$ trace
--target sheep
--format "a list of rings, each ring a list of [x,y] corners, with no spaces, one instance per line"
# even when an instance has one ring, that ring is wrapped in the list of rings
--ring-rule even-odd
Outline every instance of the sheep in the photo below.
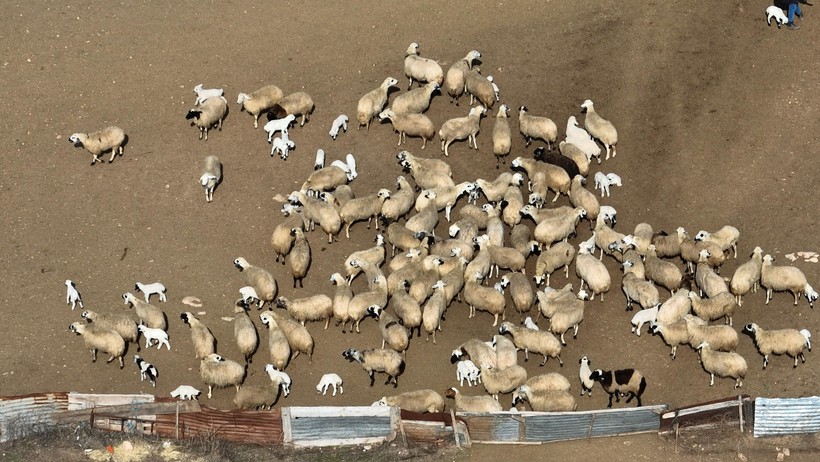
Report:
[[[203,139],[208,140],[208,133],[210,129],[215,126],[221,131],[223,121],[227,114],[228,108],[228,104],[226,98],[221,97],[207,99],[200,105],[190,109],[186,115],[186,120],[192,120],[192,125],[198,126],[199,132],[199,140]]]
[[[774,18],[778,29],[780,29],[781,25],[788,23],[788,17],[784,13],[783,9],[776,5],[771,5],[766,8],[765,12],[767,19],[767,23],[770,28],[772,18]]]
[[[143,324],[139,324],[137,327],[139,332],[142,334],[146,341],[146,348],[150,348],[155,340],[157,343],[157,349],[161,349],[163,344],[170,350],[169,338],[168,334],[164,330],[157,328],[150,328]]]
[[[709,343],[704,341],[695,348],[700,351],[700,359],[704,370],[710,374],[710,386],[714,386],[714,379],[715,375],[735,379],[735,388],[742,388],[743,380],[747,371],[747,364],[745,359],[739,354],[732,352],[724,352],[716,351],[711,348]]]
[[[452,365],[460,360],[469,359],[478,364],[488,364],[493,366],[497,366],[497,353],[492,347],[482,340],[475,338],[471,338],[463,343],[451,353],[450,361]]]
[[[401,320],[402,325],[409,329],[411,338],[414,327],[416,327],[419,337],[423,320],[423,314],[421,306],[418,301],[411,297],[407,291],[407,287],[403,285],[400,289],[394,292],[390,299],[391,304],[397,317]]]
[[[632,311],[632,304],[634,300],[644,309],[649,309],[659,303],[659,294],[656,286],[650,282],[640,278],[635,272],[631,271],[631,267],[635,264],[630,260],[625,260],[623,264],[624,274],[622,281],[622,288],[627,300],[627,306],[626,311]]]
[[[539,286],[546,281],[546,286],[550,286],[550,275],[554,272],[562,268],[564,269],[565,277],[568,277],[569,267],[575,257],[575,249],[571,244],[564,242],[558,242],[547,248],[542,250],[536,261],[534,280],[537,286]]]
[[[444,77],[444,72],[439,64],[433,60],[428,58],[423,58],[419,56],[419,43],[412,42],[405,51],[404,70],[406,76],[409,80],[408,90],[411,88],[414,80],[420,82],[434,82],[440,85],[443,81]]]
[[[738,340],[738,334],[732,327],[725,325],[707,325],[705,320],[691,314],[687,314],[684,318],[689,334],[689,344],[693,347],[703,342],[707,342],[711,345],[713,350],[728,351],[733,351],[737,348]]]
[[[191,329],[191,336],[194,347],[195,355],[196,359],[202,359],[210,354],[215,353],[215,346],[216,340],[208,327],[206,326],[190,312],[182,312],[179,317],[184,323],[189,325]]]
[[[72,312],[75,308],[76,304],[80,303],[79,304],[82,309],[83,305],[81,295],[77,289],[73,281],[68,279],[64,282],[67,288],[66,300],[66,304],[71,304]]]
[[[533,320],[530,316],[528,316],[522,321],[522,325],[527,328],[534,330],[540,330],[536,323]]]
[[[156,385],[156,381],[158,377],[158,372],[155,366],[142,359],[139,355],[134,355],[134,360],[136,365],[140,371],[140,378],[141,382],[148,379],[154,388]]]
[[[501,370],[517,365],[518,361],[517,354],[518,350],[513,341],[502,335],[497,334],[492,337],[491,343],[496,352],[496,369]]]
[[[603,215],[605,222],[609,222],[611,227],[615,227],[617,220],[617,212],[615,208],[611,206],[601,205],[599,215]]]
[[[736,302],[738,306],[742,306],[742,296],[746,294],[751,290],[756,291],[760,281],[762,264],[762,249],[759,247],[755,247],[750,260],[740,265],[735,271],[731,279],[729,288],[731,292],[736,298]]]
[[[138,317],[147,327],[156,329],[167,330],[167,325],[165,315],[162,311],[150,304],[138,299],[133,294],[127,292],[122,295],[125,304],[134,308]]]
[[[701,257],[701,250],[707,250],[707,262],[710,267],[715,268],[718,273],[720,265],[725,261],[725,255],[719,246],[711,242],[705,241],[695,241],[688,236],[684,228],[680,227],[676,230],[680,244],[680,257],[687,263],[687,267],[690,273],[694,273],[694,267],[699,261]]]
[[[441,149],[445,154],[445,156],[449,156],[449,145],[454,141],[459,140],[468,139],[468,147],[473,147],[478,150],[476,136],[480,129],[480,120],[486,113],[486,108],[483,106],[478,106],[470,109],[469,114],[465,117],[460,117],[447,120],[441,126],[438,133],[441,140]]]
[[[293,247],[285,258],[287,264],[290,269],[293,281],[293,288],[296,289],[296,282],[299,282],[300,288],[303,287],[303,280],[311,264],[311,250],[310,245],[301,227],[295,227],[291,229],[291,234],[294,238]]]
[[[658,323],[666,324],[678,321],[683,319],[683,317],[691,311],[691,301],[688,295],[689,291],[683,290],[677,290],[670,298],[663,302],[659,310],[657,318]]]
[[[393,102],[390,108],[395,114],[420,114],[426,111],[429,107],[433,93],[440,90],[439,83],[433,81],[428,83],[421,87],[404,94],[397,96]]]
[[[275,104],[271,107],[268,113],[268,118],[281,119],[289,115],[301,115],[300,127],[304,125],[309,118],[315,107],[312,98],[305,92],[300,91],[284,96]]]
[[[498,400],[498,395],[510,393],[525,383],[527,379],[527,371],[523,367],[516,365],[503,369],[498,369],[488,364],[484,363],[480,365],[482,381],[486,391],[495,399]]]
[[[538,146],[533,152],[534,158],[540,161],[562,168],[567,174],[570,179],[574,178],[577,175],[581,174],[577,164],[572,160],[560,154],[560,152],[547,151],[546,147]]]
[[[292,352],[295,352],[291,358],[292,361],[301,353],[307,354],[312,365],[312,356],[315,343],[307,328],[287,314],[273,311],[260,313],[260,318],[264,324],[268,324],[272,320],[276,321],[277,326],[282,330],[287,340]]]
[[[567,330],[573,327],[573,338],[577,338],[579,324],[583,321],[584,315],[584,306],[582,302],[574,306],[556,311],[551,317],[549,331],[556,336],[560,334],[561,345],[566,346],[564,335]],[[582,291],[578,296],[579,301],[584,299],[586,293]]]
[[[287,133],[290,126],[295,120],[295,116],[291,114],[279,119],[271,119],[264,125],[263,129],[268,135],[267,137],[268,143],[272,143],[272,139],[276,132],[282,132],[283,134]],[[273,155],[273,151],[272,149],[271,155]]]
[[[443,397],[436,392],[430,389],[423,389],[403,393],[393,396],[383,397],[372,405],[375,406],[392,406],[412,412],[423,413],[443,412],[445,406]]]
[[[725,321],[730,327],[732,324],[732,316],[736,307],[736,300],[734,296],[727,292],[723,292],[712,297],[703,299],[696,293],[690,290],[689,296],[694,314],[708,322],[725,317]]]
[[[354,295],[350,287],[349,280],[345,278],[339,273],[333,273],[330,278],[330,282],[337,286],[332,302],[332,311],[337,327],[341,322],[343,334],[348,320],[348,309],[350,301]]]
[[[637,398],[637,407],[642,406],[641,397],[647,386],[647,382],[643,375],[638,371],[634,369],[626,369],[611,371],[606,371],[599,369],[595,369],[590,376],[591,380],[599,382],[604,390],[609,394],[609,399],[608,408],[612,408],[612,399],[614,395],[616,402],[620,402],[620,396],[628,393],[629,397],[626,401],[628,404],[633,398]]]
[[[279,369],[273,364],[268,364],[263,368],[268,375],[272,381],[280,381],[282,390],[286,398],[290,392],[290,387],[292,383],[290,376],[285,372]]]
[[[385,259],[385,242],[382,234],[377,234],[375,241],[375,246],[367,249],[351,253],[345,261],[344,265],[348,283],[352,282],[355,277],[361,272],[361,266],[352,266],[351,262],[366,262],[372,265],[381,266]]]
[[[265,385],[259,386],[247,386],[238,391],[233,400],[238,409],[255,410],[260,408],[265,409],[270,409],[277,402],[280,395],[280,389],[283,384],[282,379],[277,377]]]
[[[391,194],[382,204],[381,215],[388,223],[395,221],[407,214],[413,206],[415,200],[415,196],[412,188],[407,180],[404,176],[398,176],[396,182],[397,190]]]
[[[717,231],[710,233],[704,230],[699,231],[694,238],[695,241],[708,241],[716,244],[725,252],[731,248],[734,252],[734,258],[737,258],[737,241],[740,234],[736,227],[725,225]]]
[[[174,398],[178,398],[181,400],[197,400],[199,395],[201,394],[201,391],[191,386],[187,385],[181,385],[169,393]]]
[[[577,410],[577,403],[574,397],[566,391],[556,390],[549,390],[538,392],[534,392],[528,385],[522,385],[515,393],[513,399],[513,406],[522,403],[524,400],[528,402],[533,411],[540,412],[565,412]]]
[[[320,393],[324,396],[331,385],[333,388],[332,396],[335,396],[337,391],[337,386],[341,395],[344,393],[343,388],[343,381],[341,377],[337,374],[333,373],[327,373],[322,376],[319,382],[316,387],[317,391],[317,394]]]
[[[447,93],[450,97],[450,103],[455,102],[458,107],[458,98],[464,93],[466,84],[466,73],[472,68],[473,62],[481,57],[481,53],[475,50],[471,50],[465,57],[453,63],[448,70],[443,83]]]
[[[262,304],[267,303],[272,306],[277,294],[278,290],[276,281],[272,275],[266,270],[260,267],[251,265],[243,257],[239,257],[234,260],[234,265],[239,271],[244,273],[246,284],[253,287],[258,295]]]
[[[480,370],[470,359],[463,359],[457,363],[457,371],[456,378],[459,382],[459,386],[463,386],[464,381],[465,379],[470,387],[481,382],[480,374]]]
[[[584,127],[591,136],[601,142],[606,149],[606,160],[610,159],[610,147],[612,151],[612,157],[616,157],[616,145],[618,140],[617,131],[612,123],[598,115],[594,108],[592,100],[586,99],[581,106],[582,110],[586,112]]]
[[[368,314],[374,316],[379,322],[379,327],[382,338],[382,349],[386,345],[398,352],[406,355],[406,351],[409,345],[409,331],[391,315],[385,312],[383,308],[376,305],[368,308]]]
[[[289,137],[287,131],[282,131],[282,137],[276,137],[272,139],[272,146],[270,154],[272,158],[278,152],[281,159],[286,161],[289,156],[289,151],[295,148],[295,144]]]
[[[222,165],[217,156],[212,155],[207,157],[206,157],[202,175],[199,180],[199,182],[205,190],[205,194],[206,202],[211,202],[213,199],[213,193],[216,187],[222,180]]]
[[[807,283],[804,288],[804,292],[808,302],[811,308],[813,308],[813,303],[820,298],[820,294],[816,291]]]
[[[772,354],[779,355],[786,354],[794,359],[793,368],[797,367],[798,357],[805,364],[804,349],[811,351],[810,332],[806,329],[799,330],[795,329],[765,330],[754,323],[748,323],[742,331],[752,337],[759,352],[764,356],[763,369],[767,367],[769,355]]]
[[[139,282],[135,282],[135,291],[144,293],[145,302],[147,303],[151,302],[149,301],[150,295],[158,294],[160,302],[165,302],[167,301],[165,293],[166,293],[166,289],[164,285],[159,282],[148,284],[143,284]]]
[[[528,110],[526,106],[519,106],[519,129],[525,140],[525,146],[529,146],[532,139],[540,139],[548,143],[548,150],[551,150],[551,144],[557,140],[557,126],[552,120],[546,117],[532,116],[528,114]]]
[[[594,301],[594,297],[597,293],[601,295],[600,300],[604,302],[604,294],[609,291],[611,284],[611,277],[608,271],[601,261],[594,258],[594,255],[590,254],[588,247],[581,245],[575,258],[576,270],[576,274],[581,280],[581,290],[585,283],[592,293],[590,299]],[[602,216],[599,215],[599,221]]]
[[[595,184],[595,188],[600,190],[601,197],[610,197],[610,186],[622,186],[622,183],[620,177],[613,173],[605,174],[601,172],[597,172],[594,177]]]
[[[193,92],[197,94],[197,98],[196,99],[194,105],[198,106],[199,105],[206,100],[210,98],[220,97],[224,95],[224,90],[220,88],[208,89],[204,89],[203,84],[199,84],[194,87]]]
[[[503,322],[498,330],[500,334],[510,333],[516,346],[525,351],[525,361],[527,361],[529,351],[543,355],[544,359],[540,366],[544,365],[550,357],[557,359],[562,367],[564,362],[560,359],[561,345],[560,341],[551,333],[547,331],[537,331],[523,327],[518,327],[509,322]]]
[[[102,162],[99,156],[106,151],[111,150],[111,156],[108,162],[112,163],[114,158],[118,153],[121,157],[123,153],[123,146],[126,140],[126,136],[124,130],[115,126],[110,126],[99,130],[88,133],[74,133],[67,139],[76,147],[83,147],[92,154],[92,166],[98,161]]]
[[[386,279],[381,273],[374,277],[368,277],[369,290],[355,294],[351,300],[348,309],[348,313],[350,321],[355,324],[357,333],[359,333],[359,326],[362,319],[366,316],[367,310],[370,306],[377,305],[381,307],[386,306],[388,298]]]
[[[302,191],[312,190],[321,191],[332,190],[347,183],[353,179],[349,174],[350,170],[348,166],[344,164],[340,166],[331,163],[331,166],[321,168],[312,172],[308,178],[303,184],[301,188]]]
[[[490,181],[480,178],[476,179],[475,184],[480,189],[490,203],[491,202],[496,203],[502,200],[507,190],[510,186],[520,186],[523,182],[523,175],[520,173],[504,172],[497,176],[494,180]]]
[[[444,161],[437,159],[432,159],[417,157],[406,151],[400,151],[397,155],[398,163],[411,172],[417,180],[422,180],[426,177],[431,176],[439,176],[452,177],[452,170],[449,164]],[[420,187],[430,189],[426,185],[419,184]]]
[[[566,129],[565,133],[567,139],[592,139],[591,135],[584,129],[578,126],[577,120],[575,116],[570,116],[567,121]]]
[[[474,67],[466,72],[465,81],[465,89],[470,95],[470,105],[475,101],[479,102],[485,107],[492,107],[496,99],[495,89],[492,82],[480,74],[480,68]]]
[[[589,366],[590,366],[591,362],[587,356],[583,356],[579,361],[580,366],[579,369],[579,374],[580,386],[581,390],[580,394],[582,397],[585,393],[591,397],[592,389],[594,385],[595,381],[591,379],[592,371]]]
[[[138,337],[139,333],[137,323],[133,321],[130,317],[124,314],[116,313],[111,313],[103,314],[95,312],[91,310],[86,310],[81,313],[81,317],[94,324],[98,327],[104,329],[110,329],[115,331],[127,342],[136,343],[139,350]]]
[[[502,316],[502,320],[505,319],[506,302],[504,296],[502,288],[498,287],[491,288],[482,286],[475,274],[471,276],[465,275],[464,302],[468,304],[470,308],[470,313],[469,318],[475,317],[475,310],[479,310],[488,312],[494,316],[494,321],[493,326],[497,326],[499,315]]]
[[[405,144],[407,136],[422,138],[423,142],[421,149],[424,149],[428,140],[432,140],[435,135],[435,129],[433,123],[426,115],[419,113],[403,113],[397,112],[393,109],[387,109],[377,114],[380,120],[389,119],[394,129],[399,135],[398,145]]]
[[[651,323],[648,332],[654,335],[661,335],[665,343],[671,348],[670,353],[673,360],[676,358],[676,353],[678,345],[688,344],[690,336],[684,319],[669,323],[661,323],[659,322]]]
[[[578,222],[586,215],[586,211],[580,207],[576,207],[564,215],[560,215],[554,218],[542,220],[536,227],[533,233],[534,239],[543,245],[550,246],[554,243],[562,240],[566,241],[569,236],[575,234]]]
[[[329,134],[334,141],[339,134],[339,130],[342,129],[346,134],[348,121],[348,116],[342,114],[332,121],[332,122]]]
[[[559,142],[559,151],[562,156],[567,158],[574,162],[578,170],[579,174],[585,177],[588,175],[589,171],[590,160],[582,150],[578,148],[575,144],[564,141]]]
[[[366,126],[368,133],[370,123],[373,118],[382,111],[388,100],[388,92],[390,87],[396,86],[398,82],[395,78],[387,77],[378,88],[374,89],[362,96],[358,102],[357,109],[357,119],[359,123],[357,130],[362,126]]]
[[[326,295],[322,294],[318,294],[304,298],[291,300],[284,297],[278,297],[274,304],[279,308],[286,309],[291,316],[303,326],[308,321],[318,321],[325,320],[325,325],[324,330],[328,328],[330,319],[333,315],[333,301]]]
[[[484,395],[476,396],[468,396],[462,395],[456,388],[452,387],[445,392],[445,397],[454,399],[454,407],[457,412],[474,412],[478,413],[497,412],[502,412],[502,405],[493,397]]]
[[[110,363],[115,358],[119,358],[120,370],[124,367],[123,357],[125,352],[125,341],[115,330],[100,328],[92,324],[84,324],[79,322],[75,322],[69,325],[69,330],[83,337],[85,346],[92,352],[92,362],[96,362],[98,350],[111,355],[107,362]]]
[[[246,111],[254,117],[254,129],[258,128],[258,118],[261,113],[267,111],[282,99],[284,95],[283,91],[275,85],[267,85],[249,94],[240,92],[237,99],[237,104],[241,105],[241,110]]]
[[[681,251],[680,246],[682,240],[682,236],[680,236],[676,233],[671,235],[662,230],[656,232],[653,236],[651,242],[655,247],[655,251],[658,258],[672,258],[680,256]]]
[[[278,370],[284,370],[287,366],[291,358],[291,348],[288,339],[271,312],[264,312],[260,314],[260,318],[263,323],[268,329],[268,347],[271,361]]]
[[[381,212],[382,205],[386,199],[390,197],[390,191],[386,189],[380,189],[377,194],[349,200],[339,211],[340,218],[345,225],[346,238],[350,239],[349,232],[350,226],[357,221],[368,219],[368,230],[371,223],[375,218],[377,231],[379,228],[379,222],[378,217]]]
[[[447,300],[444,292],[445,284],[443,281],[439,280],[432,286],[433,292],[427,300],[422,309],[422,325],[427,334],[426,341],[428,341],[432,333],[433,344],[436,344],[436,331],[441,331],[441,319],[447,306]],[[415,298],[420,303],[425,301]]]
[[[411,259],[419,256],[423,257],[426,256],[426,247],[423,246],[423,242],[426,242],[426,233],[422,232],[415,232],[406,228],[403,223],[393,222],[387,228],[387,239],[392,248],[391,253],[392,258],[390,262],[390,267],[391,271],[396,271],[407,262]],[[398,249],[401,252],[409,252],[398,257],[395,256]],[[421,255],[423,251],[425,255]]]
[[[595,195],[586,189],[583,185],[586,181],[582,175],[578,174],[572,180],[568,195],[570,202],[573,207],[582,207],[586,212],[586,218],[592,222],[597,220],[600,210],[600,205]]]
[[[631,326],[632,324],[631,332],[636,334],[640,337],[643,325],[647,323],[651,324],[657,322],[657,317],[661,304],[656,304],[654,307],[638,311],[631,319]]]
[[[665,288],[671,292],[675,292],[680,289],[683,279],[683,274],[679,268],[673,263],[662,259],[657,256],[655,244],[650,244],[645,256],[644,265],[645,276],[648,280]]]
[[[498,169],[500,161],[510,153],[511,145],[511,132],[508,120],[509,107],[505,104],[501,104],[496,115],[496,119],[492,134],[493,146],[493,152],[496,158],[496,169]]]
[[[695,277],[695,281],[699,289],[701,295],[705,294],[709,297],[713,297],[723,293],[728,293],[728,288],[725,281],[710,267],[708,263],[709,251],[703,248],[700,252],[700,257],[696,268]]]
[[[550,318],[559,311],[563,310],[576,308],[581,309],[582,303],[586,293],[582,290],[576,295],[573,291],[572,283],[568,283],[561,289],[555,289],[547,286],[543,291],[537,292],[538,303],[539,307],[539,313],[536,319],[540,318],[541,315]]]
[[[405,227],[410,230],[417,233],[423,232],[435,236],[435,232],[434,230],[438,222],[438,211],[434,202],[431,202],[427,207],[415,215],[409,218],[405,224]],[[434,199],[436,195],[434,191],[430,190],[426,190],[428,195]]]
[[[252,361],[252,357],[258,346],[259,340],[257,331],[247,312],[247,305],[241,298],[235,303],[234,312],[234,338],[240,351],[244,357],[246,367]]]
[[[400,354],[393,350],[369,348],[361,351],[351,348],[342,352],[342,356],[352,362],[357,361],[368,374],[370,378],[370,386],[373,387],[375,379],[374,372],[384,372],[388,377],[385,385],[389,384],[392,380],[395,389],[398,385],[398,376],[404,371],[405,363]]]
[[[797,305],[800,294],[804,292],[807,286],[809,287],[804,274],[800,269],[792,266],[773,266],[774,258],[768,254],[763,257],[761,268],[761,275],[760,282],[762,287],[766,289],[766,305],[772,298],[773,291],[790,291],[794,297],[794,305]]]
[[[529,312],[535,300],[534,290],[525,274],[516,272],[504,276],[508,282],[509,286],[510,295],[517,312],[521,314]]]
[[[512,166],[516,168],[524,168],[532,184],[534,190],[541,188],[541,198],[543,199],[547,188],[553,190],[556,194],[552,201],[555,202],[560,194],[568,195],[571,184],[571,180],[566,170],[560,167],[533,159],[526,159],[518,157],[512,162]]]
[[[332,243],[336,235],[340,232],[342,221],[339,213],[333,205],[322,200],[318,200],[307,196],[302,190],[291,194],[288,199],[303,204],[305,217],[311,224],[311,230],[315,229],[315,224],[318,222],[323,232],[327,233],[328,237],[328,243]]]
[[[289,204],[284,204],[281,211],[286,218],[276,226],[271,236],[270,243],[276,255],[277,264],[281,258],[283,266],[286,263],[285,258],[290,251],[293,245],[294,237],[291,233],[294,228],[299,228],[303,229],[306,227],[304,215],[299,208]],[[259,298],[254,290],[254,298]],[[248,286],[251,290],[254,287]]]
[[[487,80],[491,83],[493,90],[496,102],[500,101],[500,90],[496,83],[494,81],[494,77],[491,75],[487,75]]]

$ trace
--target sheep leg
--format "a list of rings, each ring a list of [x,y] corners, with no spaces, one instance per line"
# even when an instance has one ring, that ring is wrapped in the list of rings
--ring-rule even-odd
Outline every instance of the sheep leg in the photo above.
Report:
[[[212,385],[208,385],[208,398],[211,399],[212,397]]]
[[[110,157],[108,162],[110,163],[114,161],[113,160],[117,153],[117,149],[115,146],[113,149],[112,147],[112,152],[111,157]]]
[[[96,362],[97,356],[97,350],[95,349],[91,349],[92,357],[92,362]]]
[[[552,202],[556,202],[560,194],[560,191],[556,191],[556,194],[553,200],[552,201]]]
[[[370,386],[371,388],[374,384],[375,379],[374,377],[374,373],[371,369],[371,371],[369,371],[370,382]]]
[[[448,157],[449,157],[448,147],[452,141],[453,140],[449,140],[444,144],[444,148],[445,156]]]

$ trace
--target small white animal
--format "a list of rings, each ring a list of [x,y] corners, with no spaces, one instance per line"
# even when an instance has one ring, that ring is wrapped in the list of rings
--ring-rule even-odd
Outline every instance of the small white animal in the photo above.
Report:
[[[467,359],[457,362],[457,379],[462,387],[464,380],[467,380],[468,386],[472,386],[482,382],[480,376],[481,372],[480,369],[469,359]]]
[[[277,137],[273,139],[272,144],[271,157],[273,157],[278,150],[280,156],[282,160],[287,160],[289,154],[289,150],[295,148],[295,143],[289,139],[287,130],[283,130],[281,138]]]
[[[143,284],[139,282],[135,282],[135,290],[138,292],[143,292],[146,303],[150,303],[149,302],[150,295],[154,294],[158,294],[160,302],[165,302],[167,301],[165,293],[166,289],[164,285],[159,282],[148,284]]]
[[[331,128],[329,132],[331,138],[335,140],[339,132],[340,127],[346,133],[347,129],[348,117],[343,114],[337,117],[332,123]]]
[[[138,329],[143,335],[146,341],[146,348],[150,348],[156,339],[158,346],[157,350],[161,349],[162,345],[166,345],[167,349],[170,350],[169,337],[167,333],[161,329],[155,328],[149,328],[143,324],[138,325]]]
[[[534,330],[539,330],[539,328],[535,323],[530,316],[527,316],[524,320],[523,325],[528,328]]]
[[[264,129],[268,134],[268,142],[272,144],[272,139],[274,134],[278,131],[287,132],[290,125],[295,119],[295,115],[290,114],[285,117],[281,119],[275,119],[271,120],[265,124]]]
[[[139,355],[135,355],[134,358],[135,363],[140,371],[140,377],[142,382],[147,378],[151,382],[152,386],[156,387],[156,380],[158,376],[158,372],[155,366],[142,359]]]
[[[499,91],[499,87],[494,83],[494,79],[492,75],[487,75],[487,79],[492,85],[493,90],[494,92],[496,102],[500,101]]]
[[[620,176],[614,173],[607,173],[606,176],[612,186],[622,186],[622,181]]]
[[[281,386],[286,398],[289,395],[290,391],[291,380],[290,376],[286,373],[277,369],[273,364],[266,364],[265,369],[272,381],[279,377],[281,378]]]
[[[334,373],[328,373],[323,375],[320,381],[316,386],[317,394],[321,392],[324,397],[327,391],[329,386],[332,386],[333,388],[332,396],[336,396],[337,388],[338,387],[340,394],[343,394],[343,381],[339,375]]]
[[[325,152],[321,149],[317,149],[314,165],[314,170],[318,170],[325,167]]]
[[[203,84],[199,84],[195,86],[193,91],[198,95],[194,104],[194,105],[198,106],[208,98],[217,97],[223,96],[225,90],[221,89],[203,89]]]
[[[613,173],[605,174],[601,172],[597,172],[594,176],[595,188],[600,190],[601,194],[601,197],[610,197],[610,186],[622,186],[621,179],[619,176]]]
[[[74,310],[77,303],[79,303],[80,307],[83,308],[83,303],[80,294],[76,288],[75,284],[70,280],[67,279],[65,282],[67,288],[66,303],[71,305],[71,309]]]
[[[245,286],[239,289],[240,294],[244,303],[249,304],[256,303],[258,308],[262,306],[261,300],[255,290],[252,286]]]
[[[774,18],[776,22],[777,27],[780,28],[784,24],[788,22],[788,19],[784,12],[780,7],[774,5],[770,5],[766,10],[767,22],[770,27],[772,18]]]
[[[181,385],[169,393],[173,398],[178,398],[182,400],[196,400],[201,393],[201,391],[191,386],[187,385]]]

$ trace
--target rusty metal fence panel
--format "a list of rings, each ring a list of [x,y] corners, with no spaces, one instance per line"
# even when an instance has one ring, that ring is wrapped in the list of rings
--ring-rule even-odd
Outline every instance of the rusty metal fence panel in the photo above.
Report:
[[[0,442],[6,442],[48,429],[56,424],[53,418],[55,412],[68,410],[68,397],[66,393],[42,393],[29,395],[6,397],[0,397]]]
[[[755,403],[754,436],[757,437],[820,432],[820,396],[800,398],[756,398]]]

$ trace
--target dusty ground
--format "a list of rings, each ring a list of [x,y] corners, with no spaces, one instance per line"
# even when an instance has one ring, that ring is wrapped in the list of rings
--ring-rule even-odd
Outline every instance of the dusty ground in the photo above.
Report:
[[[0,296],[7,317],[0,327],[0,393],[10,395],[53,390],[166,394],[181,383],[202,386],[187,327],[179,319],[184,295],[203,299],[203,320],[217,337],[219,353],[237,359],[232,323],[224,321],[244,280],[231,263],[239,255],[272,271],[280,282],[280,294],[293,297],[334,291],[327,279],[353,250],[370,246],[376,231],[357,223],[350,238],[328,246],[319,233],[309,234],[315,259],[303,289],[291,290],[287,268],[274,263],[268,238],[281,217],[273,197],[294,190],[311,171],[315,149],[324,148],[330,161],[354,152],[361,176],[351,186],[359,196],[392,186],[401,169],[395,164],[396,138],[389,126],[372,126],[369,133],[353,129],[333,142],[327,134],[331,121],[341,112],[354,117],[357,99],[391,74],[404,90],[402,55],[409,42],[420,42],[422,54],[448,66],[471,49],[481,50],[484,73],[494,75],[504,103],[553,118],[561,128],[587,97],[619,130],[618,156],[592,169],[621,174],[625,184],[603,202],[619,209],[618,229],[627,233],[640,221],[668,231],[682,225],[692,233],[731,224],[741,230],[740,259],[727,261],[721,273],[728,277],[757,245],[786,265],[785,253],[820,250],[815,234],[817,119],[817,8],[807,7],[799,32],[765,26],[764,2],[648,1],[596,1],[590,2],[415,2],[411,5],[352,1],[342,7],[296,2],[196,2],[103,4],[96,2],[24,2],[8,5],[0,23],[1,76],[6,85],[0,184],[0,219],[6,234],[0,277],[8,286]],[[683,348],[674,362],[659,338],[630,335],[615,263],[607,262],[616,285],[603,303],[590,303],[577,340],[571,340],[562,354],[566,366],[525,364],[530,374],[559,370],[575,382],[577,358],[588,354],[597,368],[640,368],[649,380],[643,402],[685,405],[737,394],[730,380],[719,380],[712,388],[693,351]],[[120,295],[138,282],[163,281],[170,301],[160,305],[169,318],[172,352],[142,351],[142,355],[161,370],[157,389],[139,381],[137,368],[91,363],[80,339],[66,330],[80,315],[64,305],[64,279],[75,280],[88,309],[125,311]],[[366,373],[339,356],[344,348],[379,346],[377,324],[368,319],[359,335],[309,325],[317,343],[312,365],[300,356],[288,370],[295,384],[286,405],[363,405],[395,391],[380,384],[368,389]],[[317,107],[308,125],[290,131],[298,146],[287,162],[269,157],[264,135],[235,104],[236,96],[273,82],[287,93],[303,89],[312,95]],[[486,313],[468,321],[465,306],[451,306],[437,346],[413,340],[398,391],[429,387],[442,390],[455,384],[449,353],[469,337],[489,338],[494,331]],[[751,366],[742,392],[755,396],[797,397],[817,394],[818,365],[811,353],[806,364],[792,370],[790,358],[774,358],[766,372],[750,339],[742,337],[738,350]],[[735,319],[736,329],[751,321],[767,327],[798,327],[820,332],[819,316],[803,301],[792,307],[790,294],[777,294],[769,306],[760,292],[748,297]],[[184,117],[194,100],[193,85],[224,88],[232,109],[222,131],[201,142]],[[124,156],[90,168],[90,154],[67,143],[70,134],[113,124],[124,127],[130,138]],[[449,157],[457,181],[496,176],[490,136],[493,120],[483,120],[478,153],[456,142]],[[197,182],[204,156],[216,153],[225,165],[225,179],[208,205]],[[344,396],[317,398],[313,388],[321,375],[334,370],[346,378]],[[428,113],[436,125],[466,112],[466,101],[459,108],[436,96]],[[258,353],[245,383],[262,384],[267,353]],[[605,395],[598,388],[591,398],[578,399],[580,410],[605,407]],[[820,285],[817,264],[795,261],[815,286]],[[422,152],[417,138],[404,147],[419,155],[440,157],[436,143]],[[221,390],[206,404],[229,408],[233,391]],[[516,136],[512,156],[532,153]],[[590,236],[584,225],[574,243]]]

